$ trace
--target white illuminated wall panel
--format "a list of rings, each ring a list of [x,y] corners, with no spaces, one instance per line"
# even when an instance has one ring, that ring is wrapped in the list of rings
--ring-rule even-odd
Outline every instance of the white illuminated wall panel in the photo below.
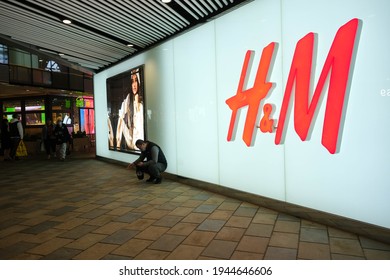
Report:
[[[327,94],[325,93],[313,130],[310,140],[302,142],[294,131],[291,113],[285,144],[286,155],[285,159],[286,169],[286,198],[288,202],[309,207],[359,220],[390,227],[390,206],[388,202],[390,197],[390,174],[388,170],[390,149],[389,140],[390,98],[381,96],[381,89],[390,88],[390,55],[388,49],[390,20],[388,16],[390,1],[311,1],[295,0],[293,1],[283,1],[283,55],[284,59],[283,74],[287,77],[297,41],[309,32],[314,32],[317,37],[317,47],[312,82],[316,85],[326,57],[338,29],[353,18],[359,18],[361,28],[358,32],[355,56],[356,60],[352,67],[349,90],[346,97],[347,103],[343,128],[340,132],[341,138],[339,153],[331,154],[321,145],[322,131]]]
[[[178,175],[214,183],[218,183],[218,145],[217,122],[216,74],[215,63],[215,41],[214,24],[206,24],[174,40],[174,47],[175,105],[176,119],[177,157]]]
[[[106,79],[145,63],[145,80],[147,131],[148,138],[162,146],[169,161],[168,172],[179,175],[339,215],[384,227],[390,228],[390,187],[389,158],[390,82],[389,19],[390,2],[383,0],[316,0],[292,0],[286,1],[256,0],[137,56],[95,75],[94,79],[97,140],[97,155],[129,163],[137,159],[135,155],[109,151],[107,143],[107,124]],[[292,93],[291,109],[286,118],[284,140],[279,146],[275,144],[275,132],[262,133],[258,127],[264,115],[263,106],[267,103],[272,104],[272,112],[270,116],[278,126],[288,75],[297,43],[310,32],[314,33],[315,40],[310,92],[315,88],[336,32],[345,24],[356,17],[359,21],[359,27],[346,98],[338,151],[332,155],[321,143],[322,131],[329,82],[325,84],[307,141],[301,141],[294,128],[294,89]],[[232,111],[225,101],[236,95],[247,50],[254,51],[243,90],[251,89],[254,85],[262,51],[273,42],[275,46],[265,82],[271,82],[272,86],[267,95],[262,99],[256,116],[254,132],[248,146],[242,138],[249,106],[243,106],[238,112],[232,140],[227,140]]]

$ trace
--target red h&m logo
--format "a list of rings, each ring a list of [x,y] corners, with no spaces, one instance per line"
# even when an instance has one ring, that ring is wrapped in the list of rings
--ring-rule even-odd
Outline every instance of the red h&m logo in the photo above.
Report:
[[[293,86],[295,85],[294,116],[294,128],[302,141],[306,140],[319,101],[326,81],[329,75],[329,82],[322,136],[322,145],[332,154],[336,153],[339,134],[341,117],[343,112],[344,102],[349,76],[356,36],[359,25],[359,19],[353,19],[340,27],[336,34],[323,67],[311,101],[309,104],[309,93],[312,70],[312,61],[314,49],[314,34],[310,33],[297,42],[285,90],[274,144],[280,144],[283,137],[287,112],[290,104]],[[249,89],[243,90],[245,80],[247,76],[248,65],[254,51],[247,51],[244,62],[236,95],[225,101],[232,111],[227,140],[231,141],[234,132],[238,110],[243,107],[248,106],[248,110],[243,133],[243,139],[247,146],[251,146],[256,120],[261,102],[267,95],[272,86],[271,82],[266,81],[276,44],[272,42],[263,49],[253,87]],[[260,122],[259,127],[262,132],[274,132],[274,120],[269,118],[272,111],[272,105],[267,103],[263,107],[263,116]]]

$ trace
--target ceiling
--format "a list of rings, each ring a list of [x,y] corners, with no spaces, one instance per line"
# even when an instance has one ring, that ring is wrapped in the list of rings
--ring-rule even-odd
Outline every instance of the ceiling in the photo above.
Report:
[[[108,0],[0,0],[0,43],[12,46],[54,59],[59,63],[89,74],[97,73],[128,58],[151,48],[179,34],[189,30],[253,0],[173,0],[169,3],[164,3],[160,0],[124,0],[120,1]],[[18,87],[0,84],[1,95],[11,96]],[[47,90],[36,88],[23,88],[24,94],[28,92],[35,95],[42,90],[44,95]],[[70,19],[72,24],[63,24],[62,19]]]
[[[120,1],[109,0],[0,0],[0,36],[13,42],[46,54],[52,54],[64,60],[94,73],[98,72],[120,61],[154,46],[182,32],[201,24],[234,8],[249,1],[241,0],[173,0],[169,3],[164,3],[160,0],[124,0]],[[71,20],[71,24],[67,25],[62,22],[65,18]]]

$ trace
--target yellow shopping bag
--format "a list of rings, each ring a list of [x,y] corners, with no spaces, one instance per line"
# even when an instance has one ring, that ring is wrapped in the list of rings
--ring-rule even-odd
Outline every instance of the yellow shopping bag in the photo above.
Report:
[[[23,141],[24,140],[20,140],[19,144],[16,151],[16,156],[21,157],[29,155],[27,154],[27,150],[25,145]]]

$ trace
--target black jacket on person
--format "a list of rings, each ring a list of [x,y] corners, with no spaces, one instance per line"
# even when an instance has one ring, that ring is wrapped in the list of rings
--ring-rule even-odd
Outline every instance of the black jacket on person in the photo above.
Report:
[[[70,141],[70,135],[68,130],[66,126],[66,125],[63,124],[60,126],[57,124],[54,129],[54,135],[56,136],[56,140],[57,144],[59,144],[66,143]]]
[[[153,160],[152,153],[152,149],[153,147],[157,147],[159,151],[158,153],[158,157],[157,162],[162,164],[167,165],[167,161],[165,156],[161,148],[156,144],[152,142],[148,141],[146,142],[148,143],[145,150],[146,151],[142,151],[140,157],[136,162],[139,162],[146,158],[147,162],[151,161]]]

